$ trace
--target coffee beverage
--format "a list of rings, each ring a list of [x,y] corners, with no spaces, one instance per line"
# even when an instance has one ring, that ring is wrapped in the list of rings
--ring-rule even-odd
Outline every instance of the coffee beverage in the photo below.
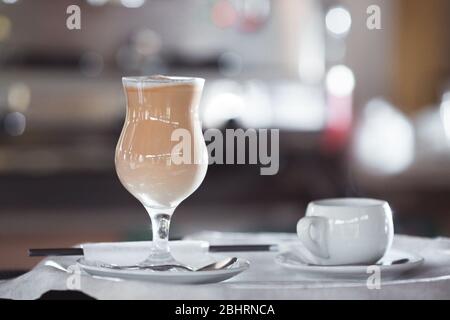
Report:
[[[394,232],[391,208],[386,201],[373,199],[357,198],[343,198],[314,201],[310,203],[307,208],[306,216],[297,223],[297,232],[303,246],[307,251],[308,263],[322,265],[374,264],[383,257],[392,244]]]
[[[123,129],[117,145],[115,158],[116,170],[120,180],[127,190],[143,203],[145,207],[154,208],[174,208],[198,188],[205,176],[207,169],[207,152],[201,129],[198,111],[198,106],[204,81],[203,79],[174,77],[154,76],[150,77],[140,77],[124,78],[123,83],[127,101],[127,112]],[[174,163],[173,159],[178,141],[174,140],[172,136],[175,129],[185,129],[189,134],[189,142],[190,148],[180,152],[190,152],[189,158],[194,160],[183,163]]]

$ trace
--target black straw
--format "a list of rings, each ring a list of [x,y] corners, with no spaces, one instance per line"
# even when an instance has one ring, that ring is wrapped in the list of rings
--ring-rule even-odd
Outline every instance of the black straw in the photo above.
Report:
[[[208,248],[210,252],[258,252],[277,251],[277,245],[265,244],[258,244],[256,245],[212,245]],[[81,248],[31,248],[28,253],[29,257],[34,257],[57,256],[80,256],[84,255],[83,249]]]

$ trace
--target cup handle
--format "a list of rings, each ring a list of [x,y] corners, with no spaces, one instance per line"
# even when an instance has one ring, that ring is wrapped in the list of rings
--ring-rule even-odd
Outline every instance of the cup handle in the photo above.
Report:
[[[298,221],[297,226],[297,233],[302,243],[310,253],[317,257],[325,259],[329,259],[329,254],[326,239],[327,241],[328,222],[327,218],[323,217],[311,216],[306,216]]]

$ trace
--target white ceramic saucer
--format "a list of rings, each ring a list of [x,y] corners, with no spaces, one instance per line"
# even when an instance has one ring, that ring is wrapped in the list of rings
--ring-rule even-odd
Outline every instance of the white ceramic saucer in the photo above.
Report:
[[[77,261],[77,263],[81,269],[90,275],[99,277],[112,278],[135,280],[140,280],[166,283],[189,284],[198,284],[215,283],[223,281],[233,277],[246,270],[249,268],[249,262],[240,258],[238,261],[226,269],[222,270],[208,271],[198,271],[194,272],[184,271],[163,271],[141,270],[115,270],[99,266],[99,263],[88,261],[82,258]]]
[[[366,279],[374,272],[369,270],[367,265],[351,265],[329,266],[310,265],[304,262],[300,256],[293,251],[287,251],[278,255],[275,259],[276,262],[282,266],[299,272],[309,277],[321,278],[354,279]],[[386,278],[391,279],[396,277],[419,266],[423,263],[424,259],[417,255],[401,250],[391,249],[376,266],[379,266],[382,278]],[[397,264],[391,264],[393,261],[397,261]]]

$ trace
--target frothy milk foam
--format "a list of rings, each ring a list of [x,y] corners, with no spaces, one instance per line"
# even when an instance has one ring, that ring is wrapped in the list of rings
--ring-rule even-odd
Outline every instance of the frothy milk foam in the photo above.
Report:
[[[198,113],[198,106],[203,86],[203,79],[154,76],[149,77],[124,78],[123,82],[127,101],[127,111],[124,126],[116,150],[115,165],[120,180],[127,190],[146,206],[152,208],[174,208],[197,189],[203,180],[207,170],[207,152],[201,129],[201,125]],[[178,141],[172,141],[171,136],[174,130],[180,128],[188,130],[191,136],[191,159],[204,159],[198,163],[193,162],[180,164],[174,164],[171,158],[171,152]]]

